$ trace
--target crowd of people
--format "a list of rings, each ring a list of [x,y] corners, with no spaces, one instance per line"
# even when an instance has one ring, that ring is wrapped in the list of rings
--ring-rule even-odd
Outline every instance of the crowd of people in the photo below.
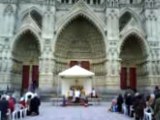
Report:
[[[136,119],[134,120],[144,120],[145,113],[147,113],[151,114],[152,118],[152,120],[160,120],[160,88],[157,86],[156,85],[154,92],[147,95],[140,93],[135,90],[128,89],[124,94],[125,95],[120,94],[115,98],[112,100],[112,104],[110,109],[109,110],[113,112],[125,113],[127,115]],[[11,95],[6,94],[0,95],[0,104],[1,120],[7,120],[7,117],[16,109],[27,109],[27,115],[39,115],[39,107],[41,103],[38,94],[34,92],[34,93],[29,91],[25,94],[18,100],[17,99],[17,98]],[[85,106],[88,106],[88,97],[94,98],[98,98],[97,93],[93,87],[92,90],[90,94],[88,95],[87,96],[84,90],[85,89],[73,89],[72,86],[68,92],[68,96],[66,97],[64,96],[63,102],[63,106],[65,106],[68,104],[72,104],[76,103],[81,104]]]
[[[12,115],[12,114],[15,110],[26,109],[27,111],[27,115],[39,115],[39,114],[40,98],[38,97],[37,93],[28,92],[25,94],[18,100],[17,99],[15,96],[7,94],[8,93],[1,95],[0,96],[0,108],[1,116],[1,120],[7,120],[10,115]],[[18,117],[19,115],[21,113],[18,113]]]
[[[124,113],[131,117],[134,117],[135,119],[136,120],[144,120],[145,113],[150,114],[151,114],[151,116],[152,120],[160,120],[160,88],[157,86],[156,86],[154,92],[147,95],[145,95],[136,91],[136,90],[134,91],[130,89],[125,92],[124,96],[121,94],[117,95],[119,96],[117,97],[112,100],[112,104],[110,109],[108,110],[115,112]]]

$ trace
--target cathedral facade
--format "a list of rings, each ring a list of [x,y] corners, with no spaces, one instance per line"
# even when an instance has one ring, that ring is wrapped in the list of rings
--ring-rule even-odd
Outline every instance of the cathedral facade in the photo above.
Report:
[[[108,90],[122,90],[129,87],[133,89],[149,89],[156,85],[160,85],[160,13],[160,4],[159,0],[0,0],[0,80],[0,89],[4,90],[8,88],[16,90],[23,90],[28,89],[29,85],[34,81],[41,91],[53,91],[57,89],[58,81],[59,80],[58,73],[76,64],[78,64],[87,69],[95,73],[94,79],[97,90],[104,92]]]

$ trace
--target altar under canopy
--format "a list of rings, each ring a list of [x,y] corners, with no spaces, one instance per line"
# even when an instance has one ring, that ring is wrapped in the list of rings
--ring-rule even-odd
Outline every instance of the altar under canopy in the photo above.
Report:
[[[68,90],[69,92],[70,87],[82,89],[86,90],[85,91],[86,95],[91,93],[92,87],[94,87],[94,83],[95,84],[93,76],[96,74],[83,68],[77,65],[74,66],[66,70],[61,72],[57,75],[59,75],[58,86],[57,86],[59,90],[60,87],[61,92],[59,94],[67,96],[68,94]],[[58,93],[58,90],[57,91]]]

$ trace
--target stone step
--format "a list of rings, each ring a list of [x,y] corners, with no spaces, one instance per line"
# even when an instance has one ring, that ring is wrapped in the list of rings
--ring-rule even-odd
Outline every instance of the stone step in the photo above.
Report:
[[[59,96],[56,95],[58,94],[54,92],[46,93],[44,93],[44,92],[40,94],[41,100],[45,102],[50,101],[51,101],[52,98],[55,99],[53,98],[57,99],[55,98],[60,97],[62,98],[63,97],[59,95]],[[100,100],[102,101],[106,102],[105,101],[109,102],[110,101],[118,95],[118,94],[114,92],[110,93],[112,92],[105,92],[107,93],[103,93],[98,96],[102,99]]]

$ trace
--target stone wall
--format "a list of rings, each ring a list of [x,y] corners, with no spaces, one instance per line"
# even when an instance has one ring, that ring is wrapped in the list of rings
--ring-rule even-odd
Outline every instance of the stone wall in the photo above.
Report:
[[[67,68],[68,63],[71,59],[79,59],[78,57],[74,58],[74,54],[69,59],[64,50],[68,50],[70,44],[66,47],[67,42],[65,41],[60,43],[59,39],[64,31],[66,26],[70,24],[77,16],[81,16],[95,27],[95,29],[101,36],[101,44],[98,38],[94,40],[95,36],[93,34],[89,37],[93,41],[88,44],[82,44],[81,50],[86,45],[92,45],[91,51],[98,52],[100,51],[104,56],[97,59],[93,58],[94,56],[87,58],[85,55],[82,59],[91,61],[91,71],[96,73],[95,79],[98,90],[103,91],[115,88],[120,90],[120,79],[119,75],[120,71],[121,63],[120,53],[122,52],[123,45],[128,36],[132,34],[141,38],[140,41],[142,51],[145,51],[144,55],[143,64],[138,64],[138,78],[137,87],[139,88],[152,86],[160,84],[160,75],[159,77],[160,69],[160,42],[159,38],[160,28],[160,19],[159,15],[160,7],[160,3],[147,0],[143,1],[139,0],[132,2],[128,0],[119,0],[119,2],[114,0],[97,0],[94,4],[93,0],[87,1],[80,0],[74,3],[70,0],[67,2],[60,0],[0,0],[0,71],[0,80],[2,89],[6,89],[7,85],[14,88],[19,89],[21,88],[17,86],[21,84],[22,66],[14,62],[14,59],[19,61],[22,64],[28,60],[22,60],[14,56],[14,49],[17,39],[27,31],[31,31],[37,40],[38,48],[40,53],[37,57],[36,64],[39,64],[40,68],[39,70],[40,74],[39,79],[40,89],[45,90],[50,90],[56,86],[57,82],[57,73]],[[131,18],[128,22],[122,19],[125,13],[130,14]],[[38,16],[42,18],[42,27],[38,26],[38,22],[35,18]],[[122,23],[120,21],[121,17],[124,26],[122,30],[120,28]],[[61,52],[61,57],[56,55]],[[32,14],[32,11],[36,11],[36,14]],[[87,52],[83,50],[79,52]],[[57,49],[57,45],[60,44]]]

